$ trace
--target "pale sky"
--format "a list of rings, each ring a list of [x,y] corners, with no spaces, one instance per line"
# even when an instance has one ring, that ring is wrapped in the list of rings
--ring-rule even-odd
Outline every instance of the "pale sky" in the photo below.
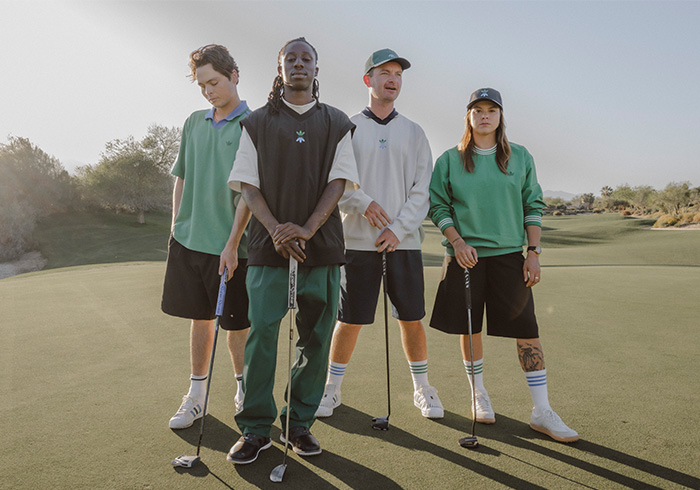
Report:
[[[374,50],[389,47],[411,61],[396,110],[424,127],[435,158],[458,142],[464,128],[465,105],[472,90],[492,86],[503,93],[509,140],[526,146],[535,158],[540,183],[545,190],[598,194],[603,185],[651,185],[659,189],[672,181],[700,185],[700,2],[640,1],[473,1],[316,1],[12,1],[0,0],[0,45],[5,73],[0,86],[0,143],[9,135],[26,137],[71,169],[76,165],[96,163],[107,141],[132,135],[141,139],[151,123],[180,127],[191,112],[209,105],[188,77],[187,57],[193,49],[210,42],[227,45],[240,67],[239,95],[254,109],[264,104],[276,73],[278,50],[289,39],[304,35],[319,51],[320,100],[353,115],[367,105],[367,90],[361,80],[365,60]]]

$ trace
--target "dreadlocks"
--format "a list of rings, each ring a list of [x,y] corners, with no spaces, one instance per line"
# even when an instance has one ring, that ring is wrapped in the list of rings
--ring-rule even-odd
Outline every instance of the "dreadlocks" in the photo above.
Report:
[[[284,91],[284,83],[282,75],[278,74],[273,83],[272,89],[268,97],[268,103],[273,113],[278,113],[281,106],[281,101]],[[282,60],[287,46],[298,41],[306,43],[312,50],[316,59],[316,64],[318,61],[318,54],[314,46],[309,43],[303,36],[289,41],[281,48],[278,54],[278,67],[282,67]],[[319,100],[319,81],[314,77],[312,89],[312,96],[315,100]]]

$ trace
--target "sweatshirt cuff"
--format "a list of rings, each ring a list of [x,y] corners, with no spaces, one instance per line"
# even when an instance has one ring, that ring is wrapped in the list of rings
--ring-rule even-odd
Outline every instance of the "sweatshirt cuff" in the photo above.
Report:
[[[541,227],[542,225],[542,219],[541,215],[527,215],[529,216],[525,216],[524,222],[524,226],[526,227],[532,225],[538,226]]]
[[[438,222],[437,225],[441,232],[442,232],[447,228],[451,226],[454,226],[454,223],[451,217],[445,217]]]

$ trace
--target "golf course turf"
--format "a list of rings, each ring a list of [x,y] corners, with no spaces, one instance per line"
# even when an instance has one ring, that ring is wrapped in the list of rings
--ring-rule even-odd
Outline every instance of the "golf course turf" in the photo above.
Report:
[[[425,239],[426,333],[428,338],[429,376],[445,407],[445,419],[425,420],[413,405],[410,372],[402,350],[398,326],[390,317],[392,411],[389,431],[373,431],[371,417],[386,415],[384,333],[381,300],[374,325],[364,327],[343,384],[342,403],[331,418],[320,419],[311,427],[324,453],[306,460],[290,452],[283,484],[272,484],[269,471],[282,462],[279,419],[273,428],[273,446],[261,454],[255,464],[239,466],[226,462],[226,453],[240,435],[234,421],[235,382],[224,336],[220,336],[200,462],[192,469],[174,468],[169,463],[180,454],[194,454],[199,434],[199,424],[177,432],[167,428],[188,386],[188,321],[174,318],[159,311],[169,219],[156,215],[141,229],[128,220],[110,221],[110,227],[99,227],[100,216],[69,221],[75,226],[61,244],[61,220],[38,232],[50,269],[0,280],[0,408],[4,464],[0,465],[0,489],[450,488],[700,488],[700,230],[649,231],[650,221],[612,215],[544,217],[542,281],[533,291],[548,373],[550,403],[568,425],[580,433],[581,441],[562,445],[529,428],[531,399],[517,359],[515,341],[484,336],[485,381],[496,413],[496,425],[477,425],[478,450],[461,449],[457,440],[471,432],[469,385],[457,339],[427,327],[440,274],[443,251],[438,230],[427,222]],[[280,330],[275,396],[280,409],[286,376],[286,318]]]

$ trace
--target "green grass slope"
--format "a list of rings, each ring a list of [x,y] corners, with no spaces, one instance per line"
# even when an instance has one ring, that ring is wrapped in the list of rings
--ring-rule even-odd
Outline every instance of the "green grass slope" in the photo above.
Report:
[[[383,325],[380,309],[375,325],[364,328],[343,386],[343,403],[332,418],[317,421],[313,429],[325,452],[307,460],[291,454],[283,485],[288,488],[699,488],[700,430],[697,347],[700,262],[689,251],[700,237],[700,231],[661,232],[646,230],[635,222],[607,216],[585,216],[569,220],[547,219],[544,280],[534,291],[547,363],[551,404],[568,424],[581,433],[581,440],[571,446],[557,443],[528,428],[531,403],[512,340],[485,337],[485,378],[496,412],[497,424],[477,427],[480,450],[463,450],[456,441],[470,431],[469,387],[456,338],[427,328],[431,382],[437,387],[447,413],[442,421],[429,421],[413,406],[411,381],[395,321],[391,320],[392,411],[388,433],[371,430],[371,417],[386,414]],[[232,416],[235,381],[223,338],[219,342],[202,452],[202,462],[192,470],[175,469],[168,463],[178,454],[195,452],[199,426],[173,432],[166,426],[188,384],[188,324],[159,312],[163,262],[126,262],[55,269],[0,280],[0,364],[2,368],[0,433],[5,447],[4,463],[0,468],[0,488],[120,489],[275,488],[268,474],[283,459],[277,422],[273,434],[276,443],[252,465],[235,466],[225,461],[226,452],[240,435]],[[436,229],[426,228],[426,301],[429,319],[440,272],[441,247]],[[286,376],[286,334],[280,335],[275,397],[280,405]],[[90,242],[87,225],[79,242]],[[553,245],[571,236],[572,243]]]

